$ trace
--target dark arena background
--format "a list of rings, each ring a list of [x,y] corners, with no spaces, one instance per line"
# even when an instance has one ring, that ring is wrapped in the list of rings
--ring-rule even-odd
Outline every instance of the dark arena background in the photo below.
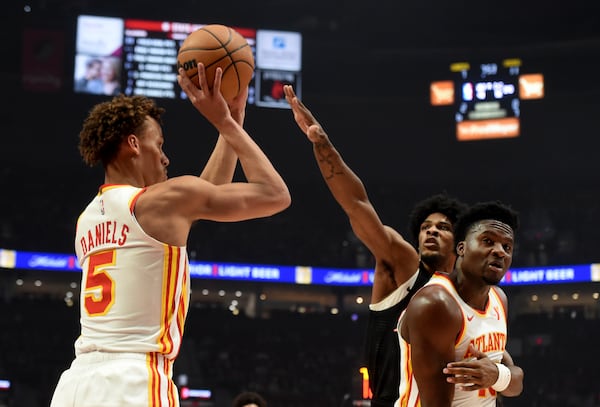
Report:
[[[0,115],[0,406],[47,407],[60,373],[71,363],[78,326],[79,274],[72,263],[74,227],[78,214],[103,181],[101,169],[85,167],[77,151],[78,131],[89,108],[110,96],[77,92],[73,83],[79,72],[78,16],[110,17],[125,22],[125,27],[161,27],[148,22],[217,23],[254,30],[272,30],[297,41],[294,56],[301,65],[265,66],[254,79],[254,103],[248,106],[246,126],[285,178],[292,195],[291,208],[270,218],[231,224],[200,222],[194,226],[188,246],[190,259],[197,267],[183,348],[174,368],[183,406],[229,406],[234,395],[245,389],[260,392],[272,407],[368,406],[362,355],[370,290],[368,279],[373,263],[368,251],[353,235],[346,217],[330,195],[316,166],[311,145],[297,127],[278,90],[282,80],[295,83],[305,103],[312,109],[349,165],[360,175],[382,220],[405,235],[408,215],[413,203],[442,190],[471,203],[496,198],[511,204],[522,215],[511,279],[503,286],[509,297],[509,351],[525,372],[525,388],[521,397],[502,400],[504,406],[600,406],[599,348],[600,326],[600,90],[598,56],[600,52],[600,3],[580,0],[559,3],[506,0],[501,2],[264,0],[228,3],[193,0],[170,2],[131,0],[24,0],[3,2],[1,84],[4,103]],[[164,128],[170,176],[200,172],[216,140],[216,133],[172,87],[156,99],[167,109]],[[151,74],[129,63],[141,55],[152,55],[165,43],[141,42],[129,50],[126,37],[120,68],[122,90],[132,91],[132,80]],[[142,92],[167,86],[137,82]],[[145,65],[146,70],[172,69],[166,65]],[[297,277],[313,267],[310,282]],[[335,277],[316,280],[320,269]],[[294,269],[295,279],[285,280],[287,268]]]

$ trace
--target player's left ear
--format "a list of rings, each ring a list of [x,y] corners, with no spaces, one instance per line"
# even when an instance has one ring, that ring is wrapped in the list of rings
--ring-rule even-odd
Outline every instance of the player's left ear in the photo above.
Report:
[[[138,151],[140,147],[140,145],[138,137],[134,134],[129,134],[126,139],[126,143],[129,149],[133,151]]]

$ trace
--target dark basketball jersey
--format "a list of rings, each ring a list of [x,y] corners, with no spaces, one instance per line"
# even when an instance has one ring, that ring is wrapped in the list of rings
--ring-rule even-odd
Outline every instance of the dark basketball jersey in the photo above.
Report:
[[[415,291],[422,287],[430,278],[430,274],[420,265],[416,278],[410,287],[404,288],[398,288],[404,293],[395,304],[383,310],[370,310],[366,338],[366,354],[370,388],[373,395],[371,402],[371,407],[392,407],[398,398],[400,378],[400,358],[399,343],[396,329],[399,317],[408,304]]]

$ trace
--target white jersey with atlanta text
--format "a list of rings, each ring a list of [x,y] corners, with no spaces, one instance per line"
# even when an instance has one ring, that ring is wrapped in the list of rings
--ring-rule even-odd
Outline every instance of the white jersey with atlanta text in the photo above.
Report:
[[[176,247],[159,242],[146,234],[139,225],[134,214],[135,201],[146,189],[123,185],[103,185],[98,194],[89,204],[79,217],[77,224],[75,247],[82,274],[80,305],[81,309],[81,334],[75,344],[76,355],[93,351],[114,352],[157,353],[171,360],[175,359],[179,350],[189,303],[189,264],[185,247]]]
[[[463,326],[455,344],[455,360],[461,360],[473,357],[468,351],[469,344],[473,344],[475,348],[484,353],[495,363],[501,362],[505,350],[507,335],[506,310],[494,286],[489,290],[487,306],[484,311],[475,310],[462,300],[448,276],[437,272],[426,285],[440,285],[455,299],[463,314]],[[394,407],[420,407],[420,402],[418,386],[412,370],[412,363],[410,359],[410,345],[401,337],[400,328],[404,314],[403,313],[398,322],[398,334],[401,351],[401,378],[399,390],[399,397]],[[465,391],[456,386],[452,407],[487,407],[496,406],[497,392],[491,388],[474,391]]]

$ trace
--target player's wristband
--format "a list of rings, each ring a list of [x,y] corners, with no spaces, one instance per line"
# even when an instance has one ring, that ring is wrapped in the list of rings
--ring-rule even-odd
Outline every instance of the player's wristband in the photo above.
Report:
[[[510,369],[506,366],[500,363],[496,363],[498,370],[498,378],[492,386],[492,388],[498,392],[504,391],[509,386],[511,379],[511,374]]]

